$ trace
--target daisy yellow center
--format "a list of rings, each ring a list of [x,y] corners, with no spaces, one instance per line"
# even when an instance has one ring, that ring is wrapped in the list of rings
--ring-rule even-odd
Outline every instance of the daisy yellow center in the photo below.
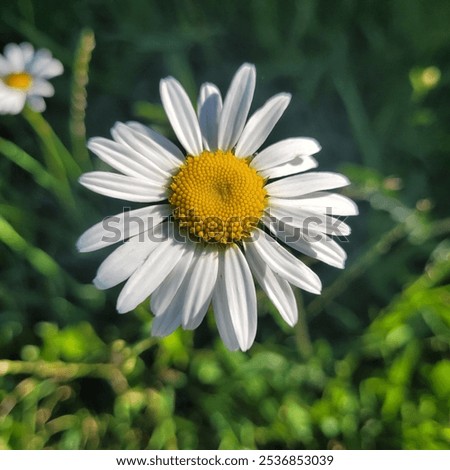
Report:
[[[178,221],[180,226],[186,229],[191,234],[206,242],[227,244],[235,242],[249,236],[261,217],[266,206],[266,191],[264,187],[264,180],[254,169],[250,167],[248,159],[239,159],[230,151],[226,152],[219,150],[214,152],[206,151],[195,157],[189,155],[178,172],[173,178],[170,187],[172,192],[169,199],[172,206],[174,216]]]
[[[4,83],[8,86],[19,90],[26,91],[31,87],[32,83],[32,76],[25,72],[20,73],[13,73],[6,75],[3,79]]]

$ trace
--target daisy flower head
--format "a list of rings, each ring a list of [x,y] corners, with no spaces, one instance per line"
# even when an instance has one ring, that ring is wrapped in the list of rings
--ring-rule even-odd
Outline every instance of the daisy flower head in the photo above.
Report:
[[[112,216],[88,229],[78,240],[78,249],[83,252],[93,251],[119,241],[126,241],[108,256],[99,267],[94,283],[100,289],[106,289],[126,281],[117,301],[117,308],[120,313],[131,311],[149,296],[151,309],[155,316],[152,325],[153,336],[166,336],[178,328],[193,329],[200,325],[211,303],[220,336],[229,350],[248,350],[254,341],[257,325],[257,307],[254,278],[290,326],[297,322],[297,308],[292,285],[318,295],[321,291],[321,282],[317,275],[291,252],[297,251],[342,269],[347,255],[333,239],[332,235],[345,236],[350,232],[348,225],[331,215],[356,215],[356,205],[348,198],[327,191],[350,184],[346,176],[328,172],[306,172],[318,166],[313,156],[321,148],[315,139],[299,137],[283,140],[258,151],[290,102],[291,96],[285,92],[275,95],[247,119],[255,88],[256,73],[254,65],[244,63],[235,74],[224,100],[218,88],[209,82],[201,85],[196,112],[181,84],[171,76],[160,81],[160,93],[165,112],[184,151],[153,130],[135,122],[117,123],[111,130],[113,140],[93,137],[88,144],[91,151],[119,173],[96,171],[82,175],[79,182],[92,191],[115,198],[151,205]]]
[[[51,53],[46,49],[35,50],[31,44],[25,42],[20,44],[11,43],[5,46],[3,54],[0,54],[0,114],[19,114],[27,103],[34,111],[43,112],[46,107],[43,97],[51,97],[54,93],[54,88],[47,80],[63,73],[63,67],[60,61],[52,57]]]

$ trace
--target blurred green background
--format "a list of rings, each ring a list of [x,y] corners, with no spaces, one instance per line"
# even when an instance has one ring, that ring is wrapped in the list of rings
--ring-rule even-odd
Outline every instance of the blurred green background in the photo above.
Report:
[[[450,6],[448,0],[346,0],[160,1],[154,0],[69,2],[20,0],[0,6],[0,45],[26,40],[51,50],[65,65],[65,75],[52,81],[57,91],[43,117],[27,111],[21,116],[0,116],[0,449],[240,449],[445,449],[450,447],[450,269],[448,195],[449,164]],[[202,81],[213,81],[225,92],[236,69],[245,60],[256,64],[258,75],[253,110],[277,91],[292,92],[292,103],[268,141],[295,136],[312,136],[321,142],[320,170],[343,171],[354,183],[345,193],[358,201],[361,215],[348,221],[354,230],[348,243],[342,243],[350,256],[344,272],[319,263],[310,263],[324,282],[323,296],[299,293],[300,321],[295,330],[286,326],[264,295],[259,295],[259,323],[256,341],[249,353],[230,353],[221,344],[211,312],[195,333],[178,331],[163,340],[149,338],[152,316],[146,303],[129,315],[117,315],[114,304],[120,288],[100,293],[90,283],[105,253],[77,254],[73,244],[81,233],[104,216],[120,212],[123,204],[85,191],[76,182],[80,171],[101,165],[86,153],[84,120],[87,136],[107,136],[115,120],[141,120],[172,136],[157,95],[159,79],[170,74],[181,80],[193,100]]]

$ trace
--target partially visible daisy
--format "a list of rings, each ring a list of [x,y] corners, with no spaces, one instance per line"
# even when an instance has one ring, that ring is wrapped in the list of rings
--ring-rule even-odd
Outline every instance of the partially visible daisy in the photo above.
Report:
[[[118,241],[128,240],[108,256],[100,266],[93,284],[102,290],[126,281],[118,299],[117,308],[120,313],[129,312],[151,295],[151,309],[155,316],[152,326],[153,336],[166,336],[177,328],[194,329],[202,322],[211,302],[221,338],[230,350],[248,350],[254,341],[257,324],[257,305],[253,276],[288,324],[293,326],[297,321],[297,306],[291,285],[316,294],[321,293],[321,281],[314,272],[288,250],[285,246],[342,269],[346,258],[345,252],[330,236],[348,236],[349,226],[333,215],[357,215],[357,207],[348,197],[327,191],[350,184],[346,176],[328,172],[305,172],[316,167],[318,162],[312,157],[321,147],[314,139],[300,137],[282,140],[257,153],[290,102],[290,94],[281,93],[271,98],[247,120],[255,86],[256,73],[254,65],[243,64],[235,75],[224,101],[218,88],[210,83],[202,84],[196,113],[184,89],[176,79],[169,77],[160,82],[161,99],[166,113],[184,152],[164,137],[149,128],[134,122],[116,124],[111,131],[113,140],[94,138],[89,141],[89,149],[119,173],[96,171],[84,174],[79,182],[91,190],[107,196],[133,202],[153,203],[145,207],[116,215],[90,228],[78,240],[78,249],[83,252],[94,251]]]
[[[32,45],[26,42],[19,44],[11,43],[5,46],[3,54],[0,54],[0,114],[17,114],[21,112],[26,103],[33,109],[38,112],[44,111],[46,107],[43,97],[51,97],[54,93],[54,88],[47,80],[63,73],[63,67],[60,61],[53,58],[51,53],[46,48],[35,51]]]

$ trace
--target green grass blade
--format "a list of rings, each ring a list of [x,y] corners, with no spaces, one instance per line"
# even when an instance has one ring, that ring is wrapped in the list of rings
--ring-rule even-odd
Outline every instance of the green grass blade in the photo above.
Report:
[[[44,251],[30,244],[0,215],[0,241],[9,247],[10,249],[24,257],[38,272],[48,278],[54,278],[62,275],[62,271],[59,265]]]
[[[36,183],[45,189],[52,191],[57,191],[60,185],[59,181],[52,176],[38,161],[15,144],[5,139],[0,138],[0,152],[13,163],[27,172],[31,174]]]
[[[36,183],[43,188],[54,194],[58,201],[65,207],[73,210],[75,206],[75,202],[72,195],[71,190],[66,179],[62,180],[57,178],[38,161],[15,144],[5,139],[0,138],[0,152],[13,163],[31,175]]]
[[[29,107],[25,107],[23,111],[23,115],[30,125],[33,128],[40,140],[43,148],[44,154],[49,171],[58,179],[63,181],[68,180],[72,181],[77,179],[82,172],[80,167],[67,149],[55,133],[50,125],[41,114],[33,111]]]

